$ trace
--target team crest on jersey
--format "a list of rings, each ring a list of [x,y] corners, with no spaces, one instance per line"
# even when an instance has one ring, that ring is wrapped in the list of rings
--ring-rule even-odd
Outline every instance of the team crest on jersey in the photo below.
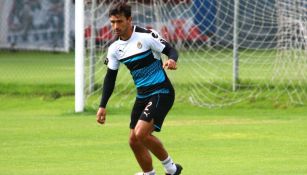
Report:
[[[137,46],[140,50],[142,48],[142,44],[143,43],[139,42],[138,41]]]

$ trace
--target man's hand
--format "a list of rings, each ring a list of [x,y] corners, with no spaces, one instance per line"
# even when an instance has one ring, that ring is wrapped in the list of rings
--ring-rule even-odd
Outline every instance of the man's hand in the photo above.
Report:
[[[101,107],[100,107],[97,112],[96,117],[97,115],[97,122],[101,124],[104,124],[106,119],[106,109]]]
[[[172,70],[176,70],[176,68],[177,70],[176,61],[172,59],[168,59],[168,60],[164,62],[163,67],[164,68],[166,68]]]

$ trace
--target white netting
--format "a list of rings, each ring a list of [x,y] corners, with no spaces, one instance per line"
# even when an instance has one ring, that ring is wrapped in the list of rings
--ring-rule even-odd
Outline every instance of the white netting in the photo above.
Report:
[[[250,0],[238,1],[237,19],[235,16],[235,0],[196,0],[174,1],[157,0],[155,1],[128,1],[132,6],[133,20],[134,24],[159,31],[161,35],[180,51],[178,70],[167,72],[175,87],[177,100],[189,102],[201,106],[214,107],[230,105],[240,102],[255,102],[259,100],[268,100],[277,104],[279,101],[296,104],[305,104],[307,95],[307,0],[262,0],[254,1]],[[86,46],[87,50],[87,63],[94,62],[90,58],[95,58],[94,70],[88,65],[86,78],[87,105],[97,107],[101,93],[101,86],[106,69],[103,63],[108,46],[112,39],[112,35],[108,18],[108,10],[111,4],[105,1],[101,1],[96,4],[86,3],[86,26],[85,33],[87,40]],[[132,102],[136,91],[129,73],[125,67],[121,66],[116,84],[116,88],[112,98],[118,100],[113,104],[120,105]],[[237,76],[235,78],[233,55],[238,55]],[[234,37],[236,33],[238,53],[234,54]],[[233,32],[235,24],[237,24],[237,32]],[[90,84],[95,84],[95,88],[90,88]],[[91,30],[94,24],[95,31]]]

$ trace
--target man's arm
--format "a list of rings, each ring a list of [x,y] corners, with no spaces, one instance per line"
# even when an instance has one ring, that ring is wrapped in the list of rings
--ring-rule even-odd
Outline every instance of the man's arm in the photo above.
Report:
[[[178,53],[169,43],[159,36],[159,35],[156,31],[152,30],[149,31],[151,31],[148,36],[147,39],[148,42],[151,49],[160,53],[162,53],[168,56],[168,60],[163,63],[163,68],[171,69],[172,70],[176,69],[176,62],[178,59]]]
[[[116,78],[117,76],[118,70],[113,70],[108,68],[104,81],[102,93],[102,96],[98,111],[97,112],[96,117],[97,115],[97,122],[104,125],[106,116],[106,111],[105,109],[108,101],[113,92],[115,85]]]
[[[115,85],[116,78],[117,76],[118,70],[113,70],[108,68],[104,81],[102,93],[102,97],[101,100],[99,107],[105,108],[109,99],[113,92]]]
[[[164,50],[163,48],[162,53],[168,56],[168,60],[163,64],[163,68],[172,69],[170,70],[175,70],[177,68],[176,63],[178,59],[178,54],[177,50],[172,47],[168,42],[165,41],[161,42],[165,45]]]
[[[163,48],[162,53],[168,56],[170,60],[171,59],[172,59],[177,62],[179,55],[178,57],[178,53],[176,49],[171,46],[168,42],[165,41],[161,42],[165,45],[164,50]]]

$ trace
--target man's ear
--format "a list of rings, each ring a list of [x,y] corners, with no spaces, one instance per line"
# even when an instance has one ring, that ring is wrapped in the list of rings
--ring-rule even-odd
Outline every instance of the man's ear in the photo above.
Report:
[[[131,16],[126,19],[130,22],[132,22],[132,17]]]

